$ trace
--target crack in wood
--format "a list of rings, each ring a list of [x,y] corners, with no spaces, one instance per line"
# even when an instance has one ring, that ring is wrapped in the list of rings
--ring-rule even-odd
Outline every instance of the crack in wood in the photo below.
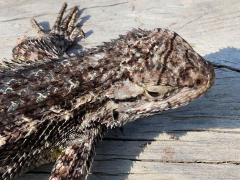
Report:
[[[109,7],[117,6],[119,5],[126,4],[129,2],[125,1],[123,2],[117,3],[105,5],[99,6],[92,6],[84,8],[83,9],[83,10],[90,9],[100,8]],[[17,18],[7,19],[5,20],[1,20],[0,22],[3,23],[14,21],[22,20],[26,19],[30,19],[34,16],[32,14],[31,16],[26,16]],[[35,17],[40,17],[49,15],[53,15],[57,13],[43,13],[41,14],[36,15],[33,17],[37,18]]]
[[[224,165],[228,164],[235,165],[240,165],[240,161],[204,161],[200,160],[192,161],[174,161],[164,160],[148,159],[143,159],[127,158],[106,158],[102,160],[97,159],[94,161],[106,161],[123,160],[132,161],[149,162],[157,162],[161,163],[176,164],[212,164],[219,165],[224,164]]]

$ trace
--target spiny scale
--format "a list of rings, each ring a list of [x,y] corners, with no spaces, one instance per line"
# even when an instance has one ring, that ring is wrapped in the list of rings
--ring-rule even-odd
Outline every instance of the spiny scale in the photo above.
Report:
[[[14,48],[14,61],[19,63],[11,68],[7,68],[0,72],[0,177],[5,180],[11,179],[33,167],[56,160],[56,156],[60,155],[53,169],[50,179],[86,179],[94,154],[94,147],[98,139],[102,137],[105,131],[110,128],[119,127],[130,121],[170,109],[185,105],[206,92],[214,82],[214,68],[192,49],[188,43],[177,34],[166,29],[157,29],[150,31],[135,29],[117,39],[96,48],[86,50],[82,56],[63,59],[62,55],[75,40],[77,36],[72,39],[71,33],[73,29],[81,31],[78,26],[75,26],[77,7],[62,21],[63,12],[67,8],[65,3],[53,28],[49,33],[35,25],[45,35],[35,39],[27,39]],[[60,154],[58,149],[63,150]]]

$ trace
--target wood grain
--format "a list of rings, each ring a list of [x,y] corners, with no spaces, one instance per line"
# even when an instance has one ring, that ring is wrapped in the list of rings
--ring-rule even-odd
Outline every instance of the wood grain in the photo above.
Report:
[[[239,74],[226,71],[217,70],[215,86],[202,98],[192,103],[186,107],[137,121],[124,127],[122,132],[118,129],[111,131],[99,145],[90,180],[101,179],[107,180],[114,179],[120,180],[127,179],[214,179],[240,179],[240,119]],[[80,8],[86,8],[83,12],[84,29],[87,33],[87,39],[81,44],[85,47],[93,47],[118,36],[133,28],[139,27],[150,29],[157,27],[170,28],[178,33],[194,46],[195,50],[210,60],[240,67],[240,2],[236,0],[225,1],[221,0],[206,0],[197,2],[192,0],[175,0],[167,2],[162,0],[134,0],[117,0],[96,0],[88,1],[68,0],[69,5],[80,5]],[[53,22],[57,12],[63,1],[46,0],[38,1],[23,0],[17,1],[0,1],[0,50],[1,58],[10,58],[12,49],[18,38],[24,35],[34,34],[31,29],[30,20],[34,15],[38,21],[43,21],[44,26],[48,25],[47,21]],[[17,180],[38,179],[47,179],[52,166],[45,166],[26,174]]]

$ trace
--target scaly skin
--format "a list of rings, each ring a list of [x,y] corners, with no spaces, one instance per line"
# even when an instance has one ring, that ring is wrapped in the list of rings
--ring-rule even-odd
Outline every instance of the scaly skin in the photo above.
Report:
[[[135,29],[117,39],[96,48],[86,50],[82,55],[69,58],[61,57],[75,41],[78,36],[83,34],[79,26],[75,26],[76,16],[78,11],[76,6],[63,21],[62,19],[66,4],[64,5],[51,32],[46,32],[33,20],[34,25],[42,36],[35,39],[27,39],[15,47],[13,51],[13,61],[2,65],[0,73],[0,177],[5,180],[13,178],[33,167],[57,160],[50,177],[51,180],[76,179],[86,179],[94,154],[95,145],[107,129],[122,126],[128,122],[157,113],[182,106],[204,94],[212,85],[214,81],[214,71],[212,65],[195,52],[189,44],[176,33],[166,29],[156,29],[151,31]]]

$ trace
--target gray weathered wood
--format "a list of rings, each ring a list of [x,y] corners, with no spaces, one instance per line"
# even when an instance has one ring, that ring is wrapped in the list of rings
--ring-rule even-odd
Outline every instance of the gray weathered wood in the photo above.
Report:
[[[114,179],[120,180],[127,179],[219,179],[240,179],[240,112],[239,81],[240,75],[232,72],[217,70],[217,76],[215,85],[205,96],[185,107],[131,123],[125,127],[123,132],[117,129],[109,133],[103,142],[99,144],[90,180],[103,179],[109,180]],[[236,0],[219,0],[215,1],[211,0],[198,1],[186,0],[174,0],[170,1],[158,0],[80,0],[68,0],[69,5],[80,5],[80,8],[86,8],[83,12],[84,29],[89,37],[81,43],[85,47],[93,47],[118,36],[133,28],[139,27],[150,29],[157,27],[162,27],[174,30],[188,41],[200,54],[213,61],[240,67],[240,2]],[[0,57],[11,58],[11,50],[20,36],[34,34],[29,23],[30,18],[35,16],[37,20],[42,21],[44,26],[48,25],[47,20],[52,23],[63,1],[43,0],[39,1],[25,0],[16,0],[6,1],[0,0]],[[37,179],[47,179],[52,166],[43,166],[23,176],[17,180]]]

